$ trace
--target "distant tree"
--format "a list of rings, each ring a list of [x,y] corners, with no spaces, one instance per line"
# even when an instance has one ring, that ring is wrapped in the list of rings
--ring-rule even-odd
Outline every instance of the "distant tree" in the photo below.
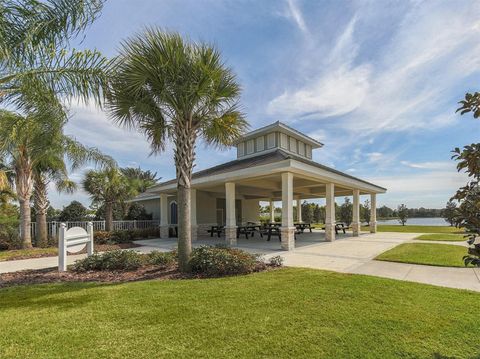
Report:
[[[313,211],[314,205],[313,203],[309,203],[305,201],[301,204],[302,212],[302,220],[305,222],[309,223],[313,222],[313,215],[314,209]]]
[[[393,217],[394,212],[395,211],[385,205],[377,209],[377,214],[379,218],[386,218]]]
[[[150,220],[152,219],[152,215],[148,213],[145,209],[145,207],[137,203],[133,203],[129,208],[128,213],[125,219],[130,220]]]
[[[361,212],[361,217],[364,222],[369,223],[370,223],[370,202],[367,198],[364,203],[360,208]]]
[[[68,221],[84,221],[86,218],[87,212],[87,208],[77,201],[72,201],[70,204],[65,207],[64,207],[59,216],[59,221],[65,222]]]
[[[349,198],[345,196],[345,200],[344,202],[340,207],[340,221],[344,223],[349,227],[352,222],[353,210],[353,206]]]
[[[325,207],[323,206],[319,206],[317,203],[314,208],[313,213],[314,222],[317,223],[325,223]]]
[[[408,209],[405,204],[402,204],[397,207],[397,214],[399,223],[403,226],[404,226],[407,221],[408,217]]]
[[[126,219],[126,213],[125,215],[124,209],[122,205],[117,203],[114,203],[112,207],[112,220],[114,221],[118,221]],[[95,206],[96,208],[94,215],[95,220],[100,221],[104,221],[106,217],[105,206],[104,202],[102,204]]]
[[[444,210],[443,211],[443,218],[451,225],[449,226],[454,226],[456,222],[457,210],[457,205],[454,201],[450,200],[451,201],[448,201]]]

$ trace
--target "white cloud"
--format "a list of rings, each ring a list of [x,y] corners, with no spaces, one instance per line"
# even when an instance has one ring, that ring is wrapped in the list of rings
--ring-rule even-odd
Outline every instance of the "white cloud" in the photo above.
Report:
[[[454,162],[450,161],[451,162],[445,161],[420,162],[401,161],[401,165],[402,164],[408,167],[417,169],[438,170],[454,170],[456,166]]]
[[[299,77],[307,79],[303,84],[292,84],[268,103],[267,110],[270,114],[286,116],[291,121],[308,115],[309,119],[323,120],[332,116],[348,115],[337,122],[347,131],[362,131],[362,135],[371,138],[373,134],[388,131],[438,128],[453,122],[455,103],[451,101],[448,92],[470,75],[480,70],[480,27],[478,19],[480,15],[480,3],[470,2],[422,2],[413,5],[385,46],[376,48],[373,57],[358,59],[359,45],[364,40],[358,33],[363,34],[360,19],[368,13],[366,8],[371,5],[363,3],[345,29],[325,56],[326,63],[318,63],[318,56],[310,55],[311,48],[297,55],[301,62],[311,57],[311,66],[301,66]],[[448,112],[438,112],[440,107]]]
[[[296,0],[287,0],[287,4],[288,8],[287,17],[292,19],[294,22],[303,33],[308,35],[310,34],[306,24],[302,13],[299,8],[297,3]]]
[[[353,35],[356,18],[353,18],[340,36],[324,64],[309,67],[309,71],[320,71],[320,75],[314,76],[314,81],[308,81],[302,88],[292,90],[288,89],[282,94],[270,101],[267,107],[267,113],[274,115],[282,115],[290,118],[316,115],[324,117],[343,115],[354,110],[363,103],[369,90],[369,79],[371,71],[371,67],[368,63],[357,66],[351,65],[358,50],[358,46],[354,41]],[[309,54],[305,54],[302,58],[308,58]],[[309,47],[309,52],[313,50]]]

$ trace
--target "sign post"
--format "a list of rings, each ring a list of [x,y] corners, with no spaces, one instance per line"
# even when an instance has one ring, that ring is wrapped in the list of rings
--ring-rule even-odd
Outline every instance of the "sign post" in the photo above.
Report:
[[[93,255],[93,226],[92,222],[88,222],[87,227],[87,231],[80,227],[73,227],[67,230],[67,227],[65,223],[60,223],[59,236],[59,251],[58,256],[59,260],[58,271],[67,271],[67,252],[73,253],[81,251],[87,246],[87,256]]]

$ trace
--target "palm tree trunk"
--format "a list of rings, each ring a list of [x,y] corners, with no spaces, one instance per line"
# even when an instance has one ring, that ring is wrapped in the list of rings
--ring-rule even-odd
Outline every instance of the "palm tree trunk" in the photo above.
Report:
[[[107,231],[111,231],[113,228],[113,203],[111,202],[105,202],[105,230]]]
[[[191,239],[191,181],[193,164],[195,157],[195,151],[196,131],[191,128],[188,121],[187,124],[177,124],[176,128],[175,151],[175,159],[177,178],[177,193],[178,215],[178,261],[180,271],[185,272],[189,271],[189,260],[192,248]]]
[[[47,183],[44,176],[39,174],[35,175],[34,188],[34,205],[36,213],[36,245],[40,247],[46,247],[48,244],[47,219],[47,211],[50,204],[48,200]]]
[[[23,248],[32,248],[31,233],[31,214],[30,201],[30,197],[26,197],[23,199],[19,199],[20,208],[20,232],[23,245]]]
[[[32,170],[30,161],[27,157],[18,161],[15,166],[15,170],[16,174],[15,178],[17,194],[20,206],[20,233],[24,248],[32,248],[31,231],[31,212],[30,203],[33,187]]]

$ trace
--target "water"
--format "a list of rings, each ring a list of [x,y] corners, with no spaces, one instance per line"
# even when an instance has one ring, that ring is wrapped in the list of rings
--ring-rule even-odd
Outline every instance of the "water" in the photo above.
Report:
[[[407,225],[415,225],[436,226],[447,226],[449,225],[444,219],[439,217],[434,217],[436,218],[408,218],[406,224]],[[378,220],[377,222],[378,224],[393,225],[400,225],[399,221],[396,219],[391,219],[387,220]]]

